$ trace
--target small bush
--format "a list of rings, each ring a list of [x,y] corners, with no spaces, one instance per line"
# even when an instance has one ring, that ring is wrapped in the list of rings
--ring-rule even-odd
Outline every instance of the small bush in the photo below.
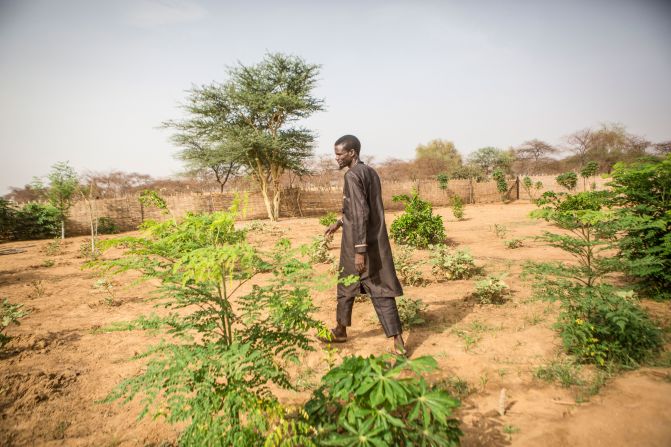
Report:
[[[338,218],[337,214],[333,212],[328,212],[328,213],[320,218],[319,219],[319,223],[323,226],[328,227],[333,224],[337,222]]]
[[[414,248],[406,246],[401,246],[395,251],[394,260],[394,264],[399,277],[400,282],[404,285],[409,286],[421,286],[426,284],[426,281],[423,277],[419,267],[422,263],[413,260]]]
[[[426,310],[427,306],[421,299],[413,299],[402,296],[396,300],[400,319],[404,327],[408,327],[421,324],[426,321],[420,317],[420,313]]]
[[[445,173],[441,173],[436,176],[436,180],[438,181],[438,185],[441,190],[447,190],[449,182],[449,175]]]
[[[45,248],[44,253],[48,256],[53,256],[60,255],[62,252],[63,244],[61,239],[59,238],[55,238],[55,239],[48,243]]]
[[[632,293],[624,293],[606,284],[593,287],[574,287],[566,292],[571,297],[570,304],[564,303],[556,326],[567,353],[575,355],[578,360],[604,366],[610,362],[627,366],[637,366],[642,362],[652,358],[662,347],[661,330],[651,321],[646,313],[638,306]]]
[[[501,200],[505,202],[506,196],[508,189],[508,185],[505,174],[501,169],[496,169],[492,174],[497,186],[497,190],[500,194]]]
[[[463,201],[460,196],[453,196],[451,204],[452,208],[452,212],[455,218],[459,220],[462,220],[464,216]]]
[[[392,362],[392,356],[345,357],[342,364],[329,371],[322,379],[322,383],[305,406],[311,424],[316,430],[316,435],[311,438],[318,445],[361,446],[458,446],[461,433],[458,420],[450,416],[461,404],[445,390],[435,385],[430,385],[420,374],[437,370],[437,362],[429,356],[411,360],[399,358]]]
[[[391,226],[390,234],[393,240],[400,244],[409,245],[416,248],[425,248],[431,244],[443,243],[445,236],[445,232],[443,222],[441,216],[434,216],[432,213],[432,207],[430,203],[421,199],[418,194],[417,190],[413,190],[412,195],[400,195],[392,197],[394,201],[404,203],[405,207],[404,213],[394,220]]]
[[[502,239],[506,237],[508,230],[506,226],[501,224],[494,224],[493,229],[494,232],[497,238]]]
[[[43,239],[53,237],[60,234],[60,223],[59,212],[54,206],[37,203],[28,203],[16,211],[15,218],[15,227],[13,231],[13,238],[19,240]]]
[[[467,279],[475,275],[479,272],[479,268],[475,265],[473,257],[467,251],[459,250],[452,252],[444,245],[431,246],[432,260],[431,258],[432,268],[432,273],[440,280],[452,280]]]
[[[522,239],[514,238],[504,241],[505,246],[509,249],[516,249],[521,247],[524,245]]]
[[[18,325],[20,319],[26,316],[29,312],[22,310],[23,304],[13,304],[9,303],[8,299],[4,298],[0,304],[0,348],[4,347],[11,339],[11,337],[6,335],[5,332],[6,328],[12,324]]]
[[[510,294],[510,289],[500,277],[495,277],[490,275],[483,280],[476,282],[474,295],[481,304],[499,304],[505,302],[506,296]]]
[[[120,228],[115,224],[114,220],[109,217],[103,217],[105,216],[97,218],[97,229],[99,234],[117,234],[120,232]]]
[[[567,172],[559,175],[556,178],[557,183],[561,186],[565,188],[569,191],[573,191],[576,187],[578,179],[576,173],[572,172]]]
[[[582,385],[584,382],[581,377],[580,372],[580,366],[570,359],[567,359],[563,361],[554,361],[547,365],[537,367],[534,371],[534,376],[539,379],[550,383],[559,382],[563,387],[568,388],[574,385]]]
[[[306,249],[307,254],[311,262],[319,264],[322,263],[329,263],[334,261],[333,257],[329,251],[329,244],[333,237],[326,237],[321,235],[316,237],[315,237],[311,243]]]

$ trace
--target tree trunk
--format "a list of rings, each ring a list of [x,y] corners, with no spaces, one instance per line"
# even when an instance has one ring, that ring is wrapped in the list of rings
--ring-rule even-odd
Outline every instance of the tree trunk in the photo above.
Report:
[[[261,183],[261,191],[269,218],[272,221],[276,221],[276,218],[274,217],[273,210],[273,205],[268,194],[268,186],[267,182],[263,181]]]
[[[65,238],[65,222],[64,217],[61,221],[61,239],[64,240]]]
[[[281,191],[278,187],[273,193],[273,211],[274,219],[272,220],[276,221],[279,219],[280,209],[280,205]]]

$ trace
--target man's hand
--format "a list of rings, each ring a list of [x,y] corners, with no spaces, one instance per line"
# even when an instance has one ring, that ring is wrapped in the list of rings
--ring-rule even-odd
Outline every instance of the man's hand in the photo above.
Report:
[[[366,271],[366,254],[364,253],[355,253],[355,267],[360,276],[362,274]]]
[[[336,221],[336,223],[330,225],[325,231],[324,235],[327,236],[333,235],[342,225],[342,221],[340,219]]]

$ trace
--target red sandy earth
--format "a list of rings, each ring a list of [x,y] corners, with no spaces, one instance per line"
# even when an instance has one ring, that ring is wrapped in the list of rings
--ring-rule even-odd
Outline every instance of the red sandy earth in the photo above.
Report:
[[[576,404],[576,390],[534,379],[533,369],[562,357],[559,336],[551,329],[558,310],[556,305],[532,300],[530,286],[518,277],[525,260],[570,259],[566,254],[525,239],[523,248],[508,250],[492,229],[495,223],[507,226],[507,238],[527,238],[551,227],[527,217],[533,205],[519,203],[467,206],[465,221],[455,221],[449,209],[437,209],[445,220],[448,237],[455,248],[468,248],[487,273],[507,273],[505,280],[514,291],[510,301],[502,305],[474,305],[467,297],[473,291],[475,279],[430,284],[425,287],[405,287],[406,296],[422,299],[428,306],[425,325],[406,331],[407,343],[412,356],[433,355],[441,366],[436,378],[458,377],[468,382],[474,392],[464,399],[458,417],[462,420],[463,446],[671,446],[671,368],[643,368],[616,376],[586,403]],[[98,278],[94,272],[81,268],[85,260],[76,256],[86,237],[69,238],[61,255],[47,256],[44,251],[50,240],[0,244],[0,249],[25,248],[27,252],[0,256],[0,295],[15,303],[24,303],[32,313],[6,332],[14,338],[0,356],[0,446],[165,446],[175,444],[180,428],[146,418],[138,422],[139,401],[127,405],[98,403],[119,381],[139,371],[143,363],[126,361],[161,338],[141,331],[93,333],[92,329],[157,311],[145,300],[152,285],[117,287],[118,306],[105,305],[104,293],[92,287]],[[369,302],[356,303],[349,342],[341,346],[337,356],[379,354],[389,347]],[[305,392],[280,392],[283,402],[298,403],[305,400],[326,369],[324,352],[319,345],[317,351],[306,356],[296,374],[305,385]],[[323,230],[316,219],[286,219],[275,225],[296,243],[305,243]],[[319,291],[313,298],[320,309],[317,316],[328,323],[334,319],[334,295]],[[671,303],[643,302],[659,324],[668,327],[671,319]],[[508,410],[503,417],[498,414],[500,389],[506,388]],[[457,333],[461,330],[480,339],[468,349]],[[275,233],[251,238],[268,246],[279,236]],[[115,279],[122,284],[130,284],[132,275]],[[428,259],[428,252],[416,252],[417,259]],[[50,268],[42,264],[47,258],[56,261]],[[338,243],[331,253],[338,259]],[[583,366],[587,378],[593,370]],[[390,223],[396,212],[386,216]],[[317,269],[326,272],[325,264]]]

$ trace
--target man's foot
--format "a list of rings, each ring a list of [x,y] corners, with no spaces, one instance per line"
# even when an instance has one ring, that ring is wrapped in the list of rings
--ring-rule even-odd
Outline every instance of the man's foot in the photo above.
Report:
[[[400,334],[396,336],[394,336],[394,345],[393,350],[394,354],[401,356],[406,356],[407,352],[404,341],[401,335]]]
[[[330,339],[327,337],[318,337],[319,340],[325,343],[343,343],[347,341],[347,336],[346,332],[341,331],[337,328],[330,330]]]

